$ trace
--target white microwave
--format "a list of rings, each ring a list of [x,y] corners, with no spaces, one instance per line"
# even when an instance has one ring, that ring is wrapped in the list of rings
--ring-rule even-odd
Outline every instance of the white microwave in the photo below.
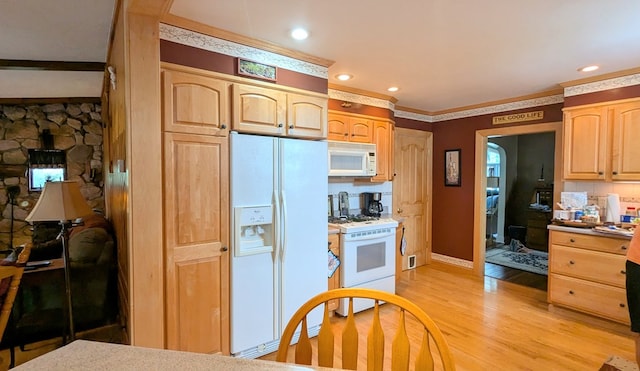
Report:
[[[329,176],[362,177],[370,177],[376,175],[376,145],[367,143],[358,143],[335,141],[328,141],[328,162]]]

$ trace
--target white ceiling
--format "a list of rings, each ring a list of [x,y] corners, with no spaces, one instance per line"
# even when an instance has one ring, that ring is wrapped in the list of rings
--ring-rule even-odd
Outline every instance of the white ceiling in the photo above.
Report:
[[[371,0],[242,0],[226,1],[174,0],[170,13],[219,28],[335,61],[329,69],[329,82],[396,97],[398,106],[434,112],[527,95],[558,88],[559,83],[640,67],[640,0],[534,0],[523,1],[501,0],[411,0],[393,1]],[[104,62],[114,0],[0,0],[0,59],[33,59]],[[290,39],[288,33],[295,25],[309,28],[310,36],[304,43]],[[22,71],[0,71],[0,97],[7,97],[4,74]],[[338,82],[333,76],[345,72],[356,76],[350,83]],[[587,74],[577,72],[577,67],[599,64],[600,70]],[[385,91],[392,84],[402,89],[394,94]]]

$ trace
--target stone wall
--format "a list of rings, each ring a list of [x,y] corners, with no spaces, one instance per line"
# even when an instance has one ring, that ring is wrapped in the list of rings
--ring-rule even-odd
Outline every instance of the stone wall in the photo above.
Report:
[[[13,206],[13,236],[12,247],[31,241],[32,227],[24,220],[40,196],[40,192],[29,192],[27,172],[28,166],[28,149],[42,149],[40,136],[43,130],[49,130],[53,138],[53,149],[66,151],[67,179],[79,182],[82,194],[92,208],[104,210],[103,181],[103,130],[100,104],[88,103],[70,103],[66,104],[0,105],[0,250],[6,249],[10,244],[11,208],[7,188],[13,186],[19,186],[20,191]]]

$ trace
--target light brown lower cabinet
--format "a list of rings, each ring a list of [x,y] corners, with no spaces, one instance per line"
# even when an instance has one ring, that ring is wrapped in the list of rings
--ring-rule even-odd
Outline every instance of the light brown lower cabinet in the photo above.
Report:
[[[339,234],[329,234],[328,237],[329,248],[336,256],[340,257],[340,241]],[[329,279],[328,277],[328,289],[334,289],[340,287],[340,267],[339,267]],[[328,306],[330,311],[335,311],[338,307],[338,299],[334,299],[329,302]]]
[[[625,268],[626,256],[629,240],[618,238],[566,232],[551,230],[549,245],[549,267],[548,302],[625,324],[629,324],[629,320],[625,287]]]

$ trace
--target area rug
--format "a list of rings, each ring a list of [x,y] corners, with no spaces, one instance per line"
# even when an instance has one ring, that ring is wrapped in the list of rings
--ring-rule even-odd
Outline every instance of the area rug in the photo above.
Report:
[[[638,367],[635,362],[622,358],[618,356],[612,355],[606,360],[599,370],[600,371],[637,371]]]
[[[522,270],[543,275],[548,275],[548,253],[535,250],[530,250],[527,252],[514,252],[509,250],[508,246],[504,247],[491,249],[486,252],[485,261],[491,263]]]

